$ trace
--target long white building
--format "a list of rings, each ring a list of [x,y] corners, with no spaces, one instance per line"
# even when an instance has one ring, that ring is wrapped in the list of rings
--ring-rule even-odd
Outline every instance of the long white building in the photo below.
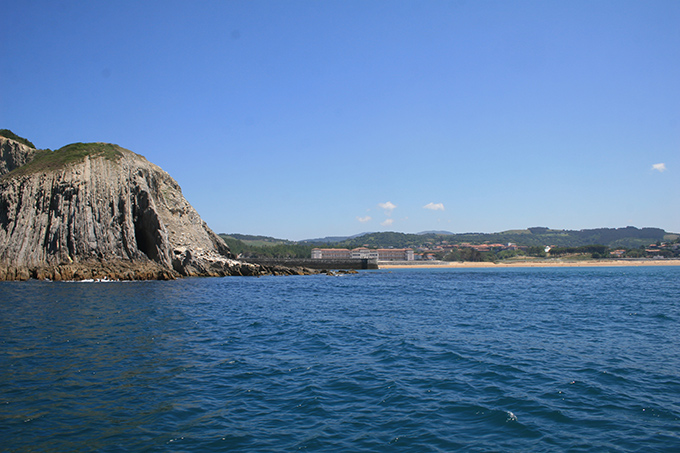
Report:
[[[319,248],[312,249],[312,259],[375,259],[381,261],[410,261],[414,260],[414,254],[413,250],[408,248],[404,249],[372,249],[361,247],[350,250],[349,249]]]

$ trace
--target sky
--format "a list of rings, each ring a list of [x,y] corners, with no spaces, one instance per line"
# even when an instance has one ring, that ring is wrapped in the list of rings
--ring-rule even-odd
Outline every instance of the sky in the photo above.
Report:
[[[30,140],[39,148],[57,149],[72,142],[111,142],[143,155],[178,180],[187,199],[215,232],[263,235],[294,240],[380,231],[496,232],[538,226],[565,229],[636,226],[680,230],[680,1],[547,1],[251,0],[187,1],[39,1],[3,2],[3,24],[0,28],[0,126]]]

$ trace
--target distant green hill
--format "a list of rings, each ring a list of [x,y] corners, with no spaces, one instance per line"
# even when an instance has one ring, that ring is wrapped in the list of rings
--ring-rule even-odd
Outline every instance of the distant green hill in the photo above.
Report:
[[[262,246],[269,246],[283,244],[292,244],[296,242],[288,240],[283,239],[279,239],[271,237],[258,235],[250,235],[233,233],[231,234],[221,234],[221,236],[230,237],[237,240],[241,241],[247,245]]]
[[[519,246],[542,248],[546,246],[571,248],[601,245],[610,249],[623,248],[633,249],[658,243],[676,241],[680,235],[674,233],[670,233],[658,228],[637,228],[633,227],[578,230],[560,230],[541,227],[534,227],[523,230],[511,230],[495,233],[464,233],[456,234],[444,232],[437,232],[412,234],[393,232],[367,233],[339,241],[335,238],[325,238],[313,243],[309,241],[297,242],[269,237],[238,234],[219,234],[235,254],[241,254],[245,257],[284,257],[309,258],[313,247],[352,248],[366,246],[372,248],[418,248],[422,247],[433,248],[439,245],[449,245],[467,243],[475,245],[482,244],[505,244],[512,243]]]
[[[291,241],[264,236],[259,236],[239,234],[227,234],[221,233],[219,235],[229,247],[232,253],[247,258],[269,258],[273,257],[282,258],[310,258],[313,245],[303,244]]]
[[[513,243],[519,246],[541,246],[576,247],[599,244],[614,248],[621,247],[634,248],[651,244],[661,241],[671,241],[678,238],[678,234],[668,233],[658,228],[643,228],[639,229],[634,227],[589,229],[585,230],[559,230],[539,227],[522,230],[511,230],[495,233],[470,233],[448,234],[431,233],[423,234],[412,234],[392,232],[371,233],[343,241],[334,243],[333,247],[345,247],[350,248],[362,246],[375,247],[392,247],[396,248],[415,247],[427,244],[447,243],[452,244],[468,243],[473,244],[496,243],[504,244]]]

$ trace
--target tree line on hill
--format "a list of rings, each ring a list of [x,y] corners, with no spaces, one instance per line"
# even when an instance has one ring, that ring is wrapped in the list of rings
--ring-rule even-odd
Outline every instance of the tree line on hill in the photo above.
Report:
[[[609,257],[612,250],[624,250],[621,257],[638,258],[651,256],[644,248],[652,244],[660,244],[664,241],[677,243],[679,235],[667,232],[658,228],[642,228],[628,227],[615,229],[607,228],[584,230],[557,230],[541,227],[535,227],[524,230],[513,230],[497,233],[476,233],[448,234],[438,233],[412,234],[393,232],[370,233],[330,243],[295,242],[263,236],[258,236],[235,234],[219,234],[234,253],[245,258],[310,258],[312,249],[317,247],[326,248],[411,248],[422,251],[430,251],[435,258],[453,261],[495,261],[519,256],[546,257],[545,246],[551,246],[550,256],[585,255],[596,258]],[[465,244],[475,245],[486,244],[507,244],[511,243],[522,248],[513,250],[493,249],[486,251],[480,251],[470,247],[442,248],[447,246]],[[678,256],[678,248],[669,247],[653,251],[652,255],[666,257]]]
[[[260,236],[218,234],[229,247],[232,253],[245,259],[250,258],[311,258],[311,251],[316,246]]]
[[[534,227],[524,230],[512,230],[495,233],[475,233],[443,234],[439,233],[413,234],[390,232],[372,233],[334,243],[333,247],[352,248],[361,246],[376,247],[392,247],[396,248],[419,247],[428,244],[440,244],[445,243],[454,244],[467,243],[474,244],[495,243],[506,244],[511,243],[521,246],[541,246],[552,245],[560,247],[575,247],[598,244],[605,245],[612,248],[624,247],[634,248],[662,241],[675,239],[678,235],[666,233],[662,228],[643,228],[639,229],[634,227],[616,228],[606,228],[582,230],[559,230],[542,227]]]

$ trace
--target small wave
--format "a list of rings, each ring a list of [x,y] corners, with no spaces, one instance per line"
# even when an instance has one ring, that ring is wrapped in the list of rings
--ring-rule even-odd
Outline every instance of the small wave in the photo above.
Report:
[[[675,319],[674,318],[666,314],[662,313],[658,313],[650,316],[652,319],[656,319],[664,321],[672,321]]]

